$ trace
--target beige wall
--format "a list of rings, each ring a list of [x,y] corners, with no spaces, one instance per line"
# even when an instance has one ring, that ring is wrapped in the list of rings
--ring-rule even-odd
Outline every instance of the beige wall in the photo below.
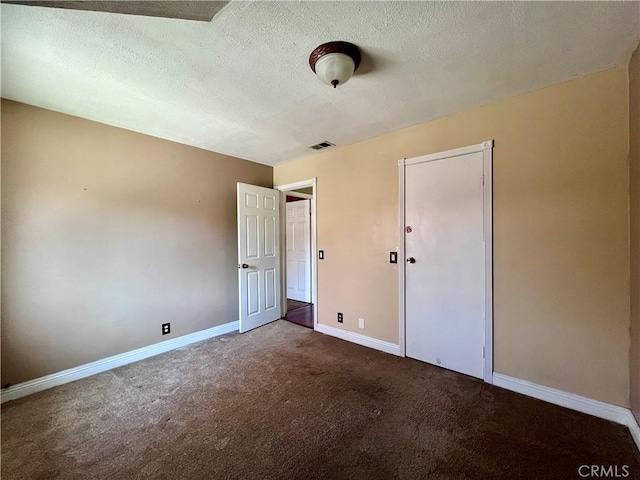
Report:
[[[345,313],[344,328],[390,342],[398,343],[398,267],[387,263],[388,253],[398,246],[398,160],[474,144],[494,138],[494,309],[495,371],[621,406],[629,406],[629,333],[628,128],[627,67],[620,67],[345,147],[334,149],[274,168],[274,184],[285,184],[317,176],[318,248],[325,250],[325,260],[319,261],[318,321],[338,328],[335,317],[338,310]],[[366,331],[357,330],[357,317],[367,318]]]
[[[13,384],[238,319],[235,194],[237,181],[267,186],[272,184],[272,168],[62,114],[2,100],[2,384]],[[172,334],[161,336],[161,323],[171,322]]]
[[[630,184],[630,229],[631,251],[631,345],[630,366],[631,408],[640,423],[640,44],[632,56],[629,66],[629,125],[630,131],[629,154]]]
[[[292,191],[311,195],[313,194],[313,187],[309,187],[305,188],[302,188],[294,190]]]

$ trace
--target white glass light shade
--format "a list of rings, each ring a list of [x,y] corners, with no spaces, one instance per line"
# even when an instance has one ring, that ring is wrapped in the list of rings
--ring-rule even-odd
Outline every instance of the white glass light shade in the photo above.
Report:
[[[352,77],[355,69],[355,64],[353,59],[348,55],[341,53],[330,53],[319,58],[315,65],[315,70],[316,74],[323,83],[336,87],[345,83]]]

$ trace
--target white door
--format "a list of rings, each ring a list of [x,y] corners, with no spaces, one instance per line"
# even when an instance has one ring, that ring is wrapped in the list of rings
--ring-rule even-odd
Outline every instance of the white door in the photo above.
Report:
[[[310,220],[310,200],[301,200],[286,203],[286,260],[287,298],[304,302],[311,303],[311,275]]]
[[[242,333],[280,318],[280,269],[279,236],[279,191],[247,184],[237,183],[238,234],[239,303],[239,329]]]
[[[483,152],[478,152],[448,158],[407,165],[405,171],[405,223],[406,275],[405,279],[406,337],[406,355],[413,358],[482,379],[484,362],[485,265],[483,197]]]

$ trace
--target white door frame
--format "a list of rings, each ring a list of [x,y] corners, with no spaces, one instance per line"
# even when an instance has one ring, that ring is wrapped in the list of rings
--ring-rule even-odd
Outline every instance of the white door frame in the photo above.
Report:
[[[280,200],[280,213],[281,217],[280,226],[280,233],[282,239],[286,238],[286,220],[284,216],[286,215],[286,209],[285,204],[287,195],[310,199],[311,203],[311,281],[314,324],[314,331],[318,328],[317,287],[317,239],[316,208],[317,193],[316,184],[317,179],[315,177],[310,179],[284,185],[274,186],[273,188],[282,192]],[[281,302],[282,316],[284,316],[287,310],[286,286],[286,241],[280,241],[281,257]],[[312,195],[305,194],[291,191],[293,190],[312,187]]]
[[[493,241],[492,218],[493,209],[492,196],[492,188],[493,140],[488,140],[479,144],[451,150],[398,161],[399,171],[399,250],[398,255],[399,269],[399,333],[400,355],[405,357],[406,335],[405,280],[406,276],[405,247],[405,170],[406,166],[480,152],[483,153],[484,196],[483,200],[484,220],[485,270],[484,352],[483,380],[488,383],[493,384]]]

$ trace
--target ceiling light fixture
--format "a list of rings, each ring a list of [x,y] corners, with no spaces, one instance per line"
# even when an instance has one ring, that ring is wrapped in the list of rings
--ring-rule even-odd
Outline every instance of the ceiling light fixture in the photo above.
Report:
[[[323,44],[314,49],[309,58],[310,67],[322,82],[335,88],[339,85],[346,83],[357,69],[361,60],[361,54],[357,46],[347,42],[339,41],[334,41]]]

